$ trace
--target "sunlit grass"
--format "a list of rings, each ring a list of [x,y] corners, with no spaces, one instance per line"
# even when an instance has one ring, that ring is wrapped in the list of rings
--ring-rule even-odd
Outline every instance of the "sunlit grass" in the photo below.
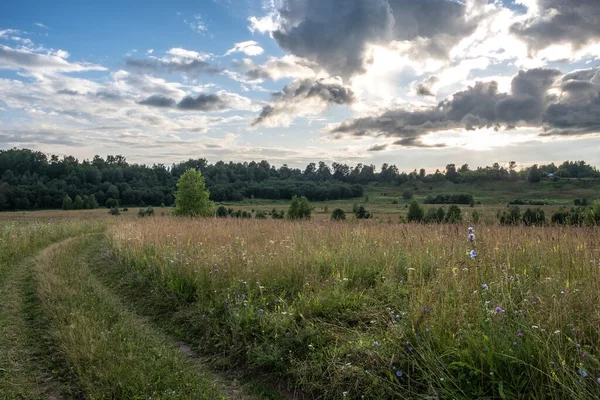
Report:
[[[352,398],[408,398],[426,394],[449,398],[499,397],[516,398],[535,394],[550,398],[593,398],[600,389],[597,353],[599,338],[600,231],[592,228],[543,228],[476,226],[474,245],[467,238],[467,225],[420,225],[261,221],[160,219],[115,225],[110,231],[114,248],[125,263],[159,290],[165,304],[170,304],[185,328],[197,336],[204,351],[226,355],[234,362],[255,370],[276,372],[304,390],[323,394],[334,399],[345,393]],[[473,245],[479,255],[474,261],[468,256]]]

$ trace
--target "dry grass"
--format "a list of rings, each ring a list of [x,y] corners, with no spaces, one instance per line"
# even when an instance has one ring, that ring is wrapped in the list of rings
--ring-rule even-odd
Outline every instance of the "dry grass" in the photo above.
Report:
[[[322,394],[327,398],[361,398],[413,398],[424,394],[448,398],[500,397],[597,398],[600,387],[597,353],[600,343],[600,311],[598,307],[600,275],[600,231],[596,228],[544,228],[476,226],[476,242],[469,242],[465,225],[407,225],[369,222],[355,223],[157,218],[116,224],[109,230],[116,253],[137,273],[154,284],[167,306],[171,304],[185,328],[201,337],[203,350],[223,354],[251,369],[278,373],[306,391]],[[475,247],[478,257],[472,261],[467,253]]]

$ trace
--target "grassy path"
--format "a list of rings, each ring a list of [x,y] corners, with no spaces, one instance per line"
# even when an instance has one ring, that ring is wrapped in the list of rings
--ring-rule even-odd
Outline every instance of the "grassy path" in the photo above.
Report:
[[[30,257],[21,262],[9,263],[5,266],[4,273],[0,280],[0,298],[3,302],[0,306],[0,399],[42,399],[62,399],[62,394],[68,392],[67,388],[55,378],[49,370],[49,365],[42,360],[42,349],[39,345],[38,334],[32,324],[30,313],[30,304],[32,300],[32,289],[31,285],[32,269],[38,259],[42,258],[55,247],[65,244],[69,239],[63,242],[49,246],[36,257]]]
[[[146,319],[135,314],[108,288],[99,281],[88,267],[88,261],[98,258],[100,252],[107,250],[103,235],[88,235],[74,239],[68,239],[45,248],[36,255],[14,264],[7,264],[0,273],[0,399],[201,399],[250,399],[236,382],[211,373],[189,347],[172,339],[150,324]]]

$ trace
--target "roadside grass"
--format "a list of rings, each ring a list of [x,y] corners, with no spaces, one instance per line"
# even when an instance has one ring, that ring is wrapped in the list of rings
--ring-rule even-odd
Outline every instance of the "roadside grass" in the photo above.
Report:
[[[26,399],[51,398],[59,385],[48,368],[40,359],[40,350],[36,338],[36,333],[29,324],[28,305],[29,282],[34,259],[30,256],[43,247],[71,236],[91,232],[99,232],[104,228],[104,224],[98,221],[56,221],[48,223],[10,223],[0,225],[0,394],[1,399]]]
[[[305,393],[328,399],[433,398],[537,398],[560,399],[600,398],[600,363],[597,356],[600,343],[600,230],[593,228],[477,226],[475,242],[468,242],[466,225],[430,225],[280,221],[153,218],[113,225],[108,232],[115,255],[122,261],[112,267],[121,269],[121,285],[178,332],[194,341],[202,353],[217,355],[224,368],[241,367],[253,375],[269,374]],[[474,260],[468,256],[472,248],[479,253]]]
[[[127,310],[119,300],[90,273],[85,258],[95,257],[102,236],[92,235],[49,250],[39,258],[34,270],[36,293],[41,314],[39,318],[46,331],[45,339],[51,354],[58,358],[63,367],[62,374],[70,376],[85,399],[220,399],[225,397],[214,387],[213,381],[191,361],[186,358],[173,343],[154,330],[144,321]]]

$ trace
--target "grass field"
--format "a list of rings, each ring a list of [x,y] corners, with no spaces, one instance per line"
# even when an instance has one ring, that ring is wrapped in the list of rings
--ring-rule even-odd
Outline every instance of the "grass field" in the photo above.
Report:
[[[600,398],[600,290],[600,228],[505,227],[494,224],[475,224],[475,241],[467,238],[469,225],[420,225],[367,221],[332,222],[325,217],[303,222],[247,219],[191,219],[162,216],[158,207],[156,217],[138,218],[136,209],[111,218],[105,209],[82,212],[49,211],[23,214],[0,214],[0,296],[4,300],[0,306],[0,398],[179,399],[305,399],[522,398],[583,399]]]

